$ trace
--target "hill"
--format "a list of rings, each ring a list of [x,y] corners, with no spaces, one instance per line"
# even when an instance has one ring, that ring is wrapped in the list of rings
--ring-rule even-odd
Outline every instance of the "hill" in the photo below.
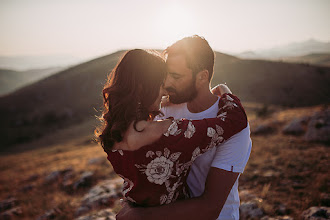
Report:
[[[31,69],[43,69],[53,67],[62,67],[75,65],[82,62],[83,59],[69,55],[37,55],[15,56],[0,56],[0,68],[3,69],[10,69],[20,71],[25,71]]]
[[[22,87],[37,81],[59,71],[63,70],[65,68],[59,67],[55,67],[53,68],[39,69],[35,69],[23,71],[17,71],[4,69],[0,69],[0,96],[7,94]]]
[[[310,106],[320,104],[329,104],[330,100],[330,68],[326,67],[321,67],[303,64],[295,64],[282,62],[259,60],[246,60],[228,56],[220,53],[216,53],[215,73],[212,81],[212,85],[216,85],[217,83],[226,82],[235,94],[236,94],[244,101],[262,103],[266,105],[278,105],[294,107],[297,106]]]
[[[310,39],[302,42],[294,42],[286,45],[282,45],[267,49],[263,49],[254,51],[248,51],[238,54],[236,55],[241,58],[258,59],[276,59],[286,57],[293,57],[302,56],[314,53],[329,53],[330,51],[330,42],[322,42],[314,39]]]
[[[296,63],[302,63],[316,65],[322,66],[326,66],[330,67],[330,53],[312,53],[314,54],[303,55],[305,56],[291,57],[287,57],[281,58],[282,61]]]
[[[0,143],[2,150],[11,145],[32,140],[61,128],[67,127],[95,118],[95,115],[100,115],[102,100],[101,92],[107,76],[116,64],[123,51],[118,52],[81,64],[58,73],[6,96],[0,98]],[[268,105],[303,106],[322,104],[328,104],[330,99],[330,68],[324,67],[257,60],[244,60],[221,53],[216,53],[215,73],[212,84],[227,82],[232,91],[240,97],[242,101],[256,102]]]

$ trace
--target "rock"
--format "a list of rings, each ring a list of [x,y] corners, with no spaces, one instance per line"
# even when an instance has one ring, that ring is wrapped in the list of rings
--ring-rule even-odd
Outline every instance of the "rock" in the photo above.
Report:
[[[22,192],[27,192],[32,190],[35,186],[34,184],[28,184],[23,186],[18,190]]]
[[[51,172],[48,176],[45,177],[45,183],[50,183],[56,181],[60,178],[61,174],[61,172],[59,171],[55,171]]]
[[[302,219],[307,220],[317,220],[330,219],[330,207],[310,207],[310,208],[304,211],[301,216],[302,216]]]
[[[45,178],[44,182],[45,184],[49,184],[57,181],[65,174],[69,172],[73,172],[73,169],[71,168],[67,168],[62,170],[57,170],[52,172],[48,175]]]
[[[268,178],[273,177],[277,177],[281,175],[281,173],[277,171],[272,170],[268,170],[266,171],[261,175],[264,177],[270,177]]]
[[[265,216],[260,219],[262,220],[293,220],[293,218],[289,216],[277,216],[273,217]]]
[[[0,210],[1,212],[7,210],[11,209],[12,208],[17,205],[18,201],[16,198],[12,197],[10,198],[9,198],[5,200],[0,201]]]
[[[304,133],[305,132],[303,124],[303,120],[301,119],[295,119],[292,121],[283,128],[282,132],[285,134],[296,135],[300,135]]]
[[[75,213],[75,216],[80,216],[84,214],[89,212],[89,210],[90,212],[92,208],[90,207],[84,206],[82,206],[78,208]]]
[[[257,126],[253,131],[252,129],[252,134],[258,135],[269,134],[274,132],[274,128],[272,126],[268,125],[261,125]]]
[[[104,157],[96,157],[98,158],[93,158],[88,161],[88,165],[99,165],[105,163],[106,161]]]
[[[329,207],[330,205],[330,194],[324,193],[323,192],[320,196],[321,204],[322,206],[326,206]]]
[[[279,204],[276,209],[276,213],[280,215],[285,215],[287,210],[285,205],[283,204]]]
[[[92,180],[92,178],[94,174],[95,173],[90,171],[86,171],[81,175],[80,179],[73,184],[73,189],[76,190],[79,188],[87,187],[91,186]]]
[[[241,220],[250,219],[259,219],[263,216],[263,212],[261,208],[259,208],[257,202],[253,201],[248,201],[250,202],[245,202],[241,204],[239,209],[240,211],[240,218]]]
[[[305,135],[305,139],[310,142],[314,141],[321,142],[330,142],[330,109],[328,109],[323,111],[315,113],[310,120],[307,127],[307,131]]]
[[[15,207],[11,209],[4,212],[0,214],[0,219],[15,219],[22,214],[22,208],[20,207]]]
[[[104,180],[89,190],[89,192],[84,196],[82,200],[81,205],[77,210],[76,212],[76,216],[78,216],[87,212],[95,208],[104,207],[111,207],[114,203],[114,201],[122,196],[121,191],[122,187],[118,187],[118,184],[122,184],[123,183],[122,179],[121,181],[115,180]]]
[[[89,215],[82,216],[76,219],[77,220],[114,220],[116,219],[116,215],[113,213],[112,209],[103,209],[93,214]]]
[[[49,210],[44,214],[43,215],[38,217],[37,220],[48,220],[57,218],[61,213],[61,212],[58,208],[54,208],[50,210]]]
[[[65,173],[62,179],[61,187],[62,189],[63,190],[68,193],[73,193],[74,191],[73,187],[74,183],[73,178],[74,180],[75,174],[72,170],[71,172],[69,172]]]
[[[35,174],[30,176],[24,181],[29,182],[34,181],[38,179],[39,177],[39,175],[37,174]]]
[[[239,197],[241,201],[247,201],[252,200],[258,198],[248,190],[242,190],[240,191],[239,192]]]

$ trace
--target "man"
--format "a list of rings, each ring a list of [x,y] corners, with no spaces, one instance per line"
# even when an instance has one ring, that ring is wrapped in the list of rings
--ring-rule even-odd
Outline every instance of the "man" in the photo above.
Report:
[[[239,176],[243,171],[249,157],[251,150],[251,143],[249,125],[246,128],[226,141],[219,146],[207,152],[195,160],[188,177],[187,183],[190,189],[190,193],[193,198],[179,201],[163,206],[146,208],[132,208],[126,205],[117,216],[117,219],[239,219],[239,207],[238,180]],[[174,104],[163,108],[164,118],[168,117],[194,119],[212,118],[217,116],[219,97],[213,94],[210,90],[210,82],[213,76],[214,62],[214,53],[205,39],[195,35],[191,37],[187,37],[175,43],[164,51],[167,56],[166,61],[169,73],[164,86],[169,94],[170,102]],[[226,88],[222,86],[222,90],[226,92]]]

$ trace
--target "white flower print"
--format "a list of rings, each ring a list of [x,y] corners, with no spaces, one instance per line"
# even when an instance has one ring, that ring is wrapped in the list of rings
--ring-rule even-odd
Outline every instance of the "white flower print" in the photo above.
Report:
[[[207,136],[212,138],[216,133],[215,129],[211,128],[213,127],[208,127],[207,132]]]
[[[124,178],[123,189],[124,187],[123,194],[124,196],[133,188],[134,184],[131,180],[119,174],[118,174],[123,180]]]
[[[146,154],[147,159],[149,157],[153,158],[152,157],[156,154],[152,151],[148,151]]]
[[[207,136],[212,138],[210,143],[208,147],[202,151],[204,151],[204,152],[216,146],[222,142],[224,140],[222,136],[220,135],[223,135],[224,131],[222,127],[218,125],[216,125],[216,129],[212,128],[213,127],[208,127],[207,132]]]
[[[226,99],[232,102],[233,101],[235,100],[227,94],[226,97]]]
[[[190,138],[194,135],[195,131],[196,130],[194,125],[193,125],[191,121],[189,121],[187,128],[187,129],[184,133],[185,138]]]
[[[123,150],[119,150],[121,149],[117,150],[112,150],[112,152],[118,152],[122,157],[124,155]]]
[[[151,158],[155,157],[150,163],[146,165],[142,165],[136,164],[135,165],[140,171],[146,174],[149,181],[153,183],[161,185],[170,178],[173,170],[175,160],[176,161],[177,161],[181,154],[181,152],[176,152],[171,154],[169,149],[168,148],[164,148],[164,154],[160,151],[155,151],[157,152],[148,151],[146,154],[146,158],[150,157]]]
[[[181,178],[179,178],[173,185],[171,188],[170,183],[171,182],[167,181],[165,182],[166,188],[168,192],[168,195],[164,194],[160,197],[160,203],[161,205],[166,204],[168,204],[172,202],[176,201],[179,195],[179,191],[178,193],[177,188],[183,184],[184,183],[180,182]]]
[[[168,179],[169,179],[172,172],[173,166],[173,162],[169,159],[163,156],[160,156],[151,161],[147,166],[145,173],[147,176],[147,178],[150,182],[161,185]]]
[[[201,156],[201,151],[199,147],[198,147],[193,151],[191,161],[193,162],[200,154]]]
[[[232,108],[237,107],[239,106],[235,103],[233,98],[228,95],[226,95],[225,100],[225,105],[221,108],[224,109],[228,108],[230,109],[234,109]]]
[[[164,134],[164,135],[168,137],[169,135],[173,135],[175,136],[181,133],[181,129],[178,129],[178,125],[179,121],[177,120],[173,120],[173,122],[168,129]]]
[[[227,116],[227,112],[222,112],[224,113],[221,113],[216,117],[219,118],[223,121],[225,121],[225,120]]]

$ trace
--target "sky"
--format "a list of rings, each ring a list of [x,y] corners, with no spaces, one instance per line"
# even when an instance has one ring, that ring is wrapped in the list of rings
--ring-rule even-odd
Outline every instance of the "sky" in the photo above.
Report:
[[[111,53],[121,49],[142,48],[164,49],[171,44],[186,36],[197,34],[206,38],[214,50],[224,52],[237,53],[249,50],[265,49],[287,44],[293,42],[305,41],[312,38],[317,40],[330,42],[330,0],[205,0],[201,1],[187,0],[178,1],[166,0],[125,0],[121,1],[105,0],[0,0],[0,56],[45,55],[53,55],[64,54],[84,58],[94,57]]]

